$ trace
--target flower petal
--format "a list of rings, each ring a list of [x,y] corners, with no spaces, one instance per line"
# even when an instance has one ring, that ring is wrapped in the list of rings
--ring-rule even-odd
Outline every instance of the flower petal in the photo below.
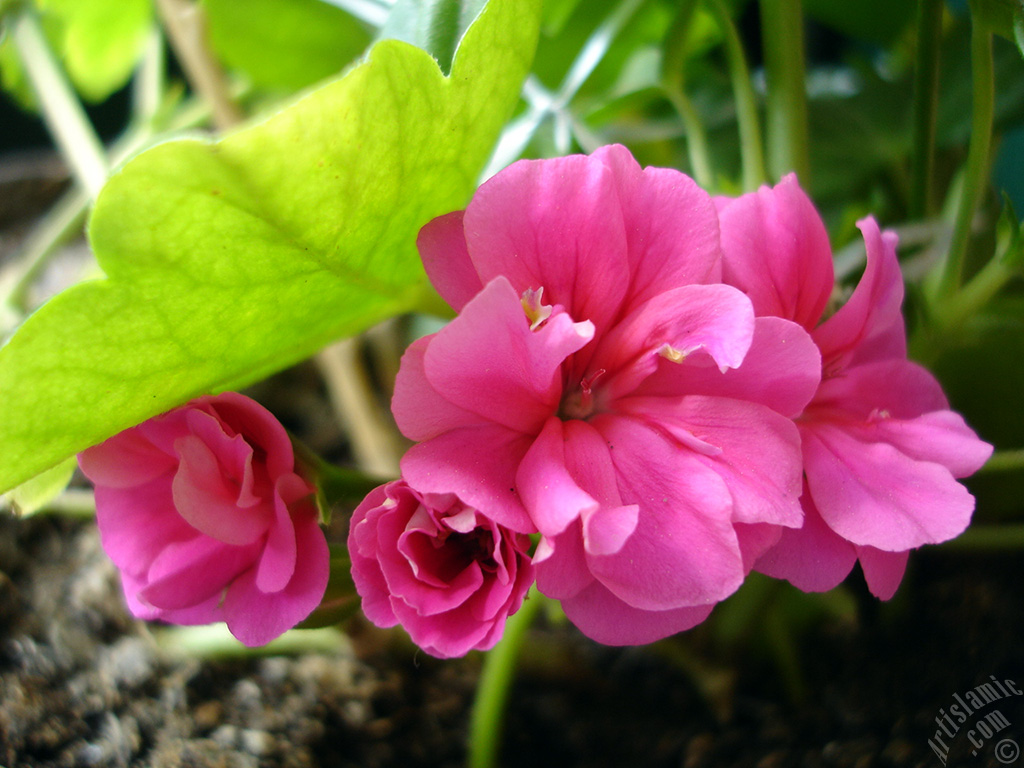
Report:
[[[909,555],[909,551],[897,552],[885,552],[869,546],[857,546],[856,550],[866,581],[871,592],[882,600],[889,600],[895,593],[904,575]]]
[[[519,532],[530,533],[536,530],[515,489],[516,470],[532,442],[531,437],[498,425],[487,425],[452,430],[430,440],[414,445],[401,460],[402,475],[419,491],[425,493],[456,493],[467,505],[479,510],[500,525]]]
[[[816,506],[829,526],[842,537],[856,544],[873,546],[884,551],[897,552],[954,538],[966,528],[974,508],[974,499],[944,466],[927,461],[917,461],[889,443],[865,442],[857,431],[825,423],[804,426],[801,431],[808,484]]]
[[[518,296],[504,277],[499,277],[487,285],[481,293],[466,305],[460,315],[432,338],[424,354],[424,369],[428,382],[446,400],[497,424],[526,433],[537,434],[548,417],[556,410],[561,393],[561,365],[565,358],[589,342],[593,334],[591,323],[575,323],[564,312],[554,315],[535,331],[531,329]]]
[[[457,312],[484,287],[470,257],[463,227],[464,211],[457,211],[434,219],[421,229],[417,239],[417,246],[428,276],[432,284],[445,301]]]
[[[264,593],[256,584],[255,568],[246,571],[229,586],[223,604],[224,618],[231,633],[245,645],[252,647],[264,645],[300,623],[321,603],[329,578],[329,552],[324,535],[317,523],[315,514],[294,514],[294,526],[297,550],[303,554],[297,559],[294,572],[286,587],[273,593]]]
[[[691,628],[704,621],[713,609],[714,605],[704,605],[659,611],[642,610],[627,604],[600,583],[595,581],[574,596],[562,600],[562,606],[568,618],[588,637],[606,645],[617,646],[646,644]]]
[[[679,448],[658,430],[630,417],[602,416],[593,423],[609,443],[624,502],[639,504],[639,518],[635,530],[616,555],[587,555],[592,574],[617,596],[633,607],[657,611],[716,602],[734,591],[742,581],[744,573],[739,549],[731,522],[732,506],[730,493],[718,475],[700,463],[690,451]]]
[[[629,284],[629,266],[626,254],[626,239],[621,207],[611,171],[602,163],[583,156],[572,156],[540,161],[524,160],[516,162],[480,186],[465,212],[464,224],[469,253],[484,285],[500,275],[508,278],[518,298],[525,290],[543,288],[545,300],[553,305],[563,305],[573,318],[592,321],[599,328],[607,327],[618,312]]]
[[[685,285],[718,282],[721,275],[721,252],[719,246],[718,217],[710,198],[692,179],[673,169],[649,167],[642,169],[625,147],[613,145],[600,148],[591,155],[592,161],[599,161],[610,169],[621,207],[625,230],[631,280],[625,311],[629,312],[661,292]]]
[[[724,282],[737,287],[749,296],[757,316],[774,316],[793,321],[809,331],[816,326],[832,294],[834,278],[831,249],[823,222],[809,199],[799,186],[795,174],[788,174],[773,189],[763,185],[758,191],[744,195],[722,206],[720,216]]]

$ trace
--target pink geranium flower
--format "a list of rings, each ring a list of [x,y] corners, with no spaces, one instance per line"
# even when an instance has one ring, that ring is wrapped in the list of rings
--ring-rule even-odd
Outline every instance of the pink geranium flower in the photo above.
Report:
[[[783,530],[778,544],[757,562],[757,569],[809,591],[828,590],[844,579],[858,558],[872,592],[887,600],[902,579],[909,549],[954,538],[968,526],[975,500],[957,480],[982,467],[992,451],[950,407],[933,375],[906,358],[906,336],[901,311],[903,284],[895,249],[896,235],[881,232],[872,217],[858,222],[866,244],[867,269],[848,302],[826,321],[820,322],[833,289],[832,255],[823,223],[792,174],[774,188],[765,188],[734,200],[719,200],[725,281],[742,289],[752,300],[756,314],[791,319],[810,331],[822,355],[822,381],[814,398],[797,420],[801,435],[807,488],[804,495],[805,523],[801,528]]]
[[[389,627],[401,623],[416,644],[435,657],[447,658],[465,655],[470,650],[488,650],[501,638],[507,617],[517,611],[534,580],[527,537],[504,528],[450,494],[420,493],[401,480],[374,489],[354,512],[350,525],[349,542],[353,581],[363,600],[363,612],[376,626]]]
[[[413,343],[403,359],[392,406],[398,426],[417,442],[402,461],[403,475],[423,493],[451,493],[508,529],[542,534],[535,557],[539,589],[560,601],[571,620],[593,639],[612,644],[648,642],[694,625],[740,584],[754,558],[777,539],[779,527],[802,524],[799,435],[790,417],[801,412],[818,385],[821,359],[805,330],[784,318],[755,319],[749,299],[722,283],[717,215],[711,200],[691,179],[675,171],[640,167],[624,148],[615,146],[584,156],[516,163],[480,187],[467,209],[433,220],[420,233],[419,246],[431,282],[460,315],[439,333]]]
[[[293,447],[282,425],[259,404],[235,392],[202,398],[125,431],[79,455],[80,467],[95,486],[97,521],[103,547],[120,570],[128,606],[136,617],[179,624],[200,624],[223,621],[239,640],[250,646],[263,645],[306,618],[319,603],[328,583],[329,555],[312,497],[314,488],[294,471]]]

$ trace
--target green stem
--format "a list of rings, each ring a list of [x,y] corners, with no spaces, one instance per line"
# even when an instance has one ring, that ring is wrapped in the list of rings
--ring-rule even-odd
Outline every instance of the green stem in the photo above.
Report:
[[[768,166],[775,180],[794,170],[804,186],[808,186],[810,173],[809,140],[802,13],[800,0],[760,0],[762,31],[767,84],[766,112],[767,122]]]
[[[950,549],[987,552],[992,551],[1019,550],[1024,549],[1024,524],[1004,525],[976,526],[968,529],[956,539],[946,542],[942,545],[944,549]]]
[[[727,8],[722,0],[708,0],[707,4],[725,38],[725,47],[735,99],[740,140],[744,190],[751,191],[767,181],[767,177],[758,109],[749,69],[740,38]]]
[[[35,12],[27,6],[12,23],[12,38],[29,80],[38,99],[45,123],[77,180],[94,200],[108,175],[107,161],[102,143],[96,134],[72,88],[49,46]]]
[[[505,709],[518,658],[525,640],[527,631],[545,600],[533,586],[519,611],[508,619],[502,640],[486,654],[478,685],[470,721],[468,765],[472,768],[492,768],[496,766],[501,743]]]
[[[985,473],[996,473],[1000,472],[1024,470],[1024,449],[996,451],[979,471]]]
[[[911,171],[910,218],[915,219],[923,218],[931,213],[932,207],[930,195],[933,185],[934,161],[939,85],[939,47],[943,6],[943,0],[919,0],[917,20],[917,41],[912,111],[914,141],[912,148]]]
[[[698,113],[686,93],[687,36],[696,6],[695,0],[686,0],[678,5],[675,17],[667,34],[663,62],[662,78],[666,95],[683,122],[687,140],[687,149],[692,173],[698,184],[705,188],[710,188],[714,181],[706,134]]]
[[[975,14],[972,25],[971,50],[973,89],[972,123],[967,163],[949,251],[940,271],[930,286],[933,304],[939,305],[953,295],[961,284],[974,216],[986,188],[994,113],[994,72],[992,35]]]
[[[1012,279],[1018,275],[1019,271],[1005,261],[998,258],[994,258],[960,290],[941,304],[933,308],[932,320],[941,335],[949,334],[956,335],[956,331],[963,326],[963,323],[980,310]]]
[[[688,155],[694,178],[699,185],[706,189],[712,189],[714,182],[714,177],[708,147],[706,132],[698,114],[691,101],[677,84],[671,83],[666,86],[666,94],[682,120],[686,135]]]

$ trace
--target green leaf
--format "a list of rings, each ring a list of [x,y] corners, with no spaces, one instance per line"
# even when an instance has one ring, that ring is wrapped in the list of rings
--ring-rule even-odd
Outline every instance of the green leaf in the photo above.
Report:
[[[320,0],[202,0],[208,21],[210,43],[225,65],[245,73],[255,85],[268,88],[299,89],[338,73],[365,49],[370,39],[368,32],[358,21],[340,9]]]
[[[90,101],[102,101],[127,83],[140,59],[153,23],[152,0],[73,0],[35,0],[47,39],[79,93]],[[0,77],[4,88],[26,108],[36,109],[36,100],[26,82],[22,67],[10,40],[4,40],[0,47]]]
[[[328,342],[418,305],[427,289],[414,243],[419,228],[433,217],[463,207],[517,97],[535,45],[539,15],[537,0],[494,0],[464,37],[450,78],[443,77],[429,54],[395,40],[375,45],[366,62],[267,121],[215,142],[184,140],[162,144],[136,157],[109,181],[96,202],[90,229],[91,242],[108,279],[82,284],[56,297],[31,317],[0,352],[0,489],[12,487],[72,454],[200,394],[244,386],[311,355]]]
[[[1015,26],[1019,24],[1024,14],[1024,0],[969,0],[973,19],[977,22],[982,24],[992,32],[1012,41],[1016,41]]]
[[[459,40],[472,21],[479,13],[484,4],[482,0],[396,0],[381,33],[381,37],[403,40],[426,50],[434,57],[445,74],[449,73],[454,53]]]
[[[66,488],[72,477],[77,466],[76,457],[70,457],[65,461],[40,474],[15,488],[5,495],[6,499],[11,505],[17,515],[28,516],[44,508]]]

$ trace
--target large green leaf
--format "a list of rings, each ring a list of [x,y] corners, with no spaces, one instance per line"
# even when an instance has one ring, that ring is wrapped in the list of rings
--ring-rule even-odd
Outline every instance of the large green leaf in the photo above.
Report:
[[[332,340],[417,305],[426,284],[414,245],[417,230],[432,217],[463,206],[517,96],[535,45],[540,8],[536,0],[492,0],[462,40],[450,78],[444,78],[430,55],[401,41],[384,41],[373,48],[366,62],[266,122],[212,143],[188,139],[160,145],[138,156],[109,181],[96,203],[90,230],[93,247],[108,278],[74,287],[40,309],[0,351],[0,489],[7,489],[106,437],[202,393],[245,385],[308,356]]]

